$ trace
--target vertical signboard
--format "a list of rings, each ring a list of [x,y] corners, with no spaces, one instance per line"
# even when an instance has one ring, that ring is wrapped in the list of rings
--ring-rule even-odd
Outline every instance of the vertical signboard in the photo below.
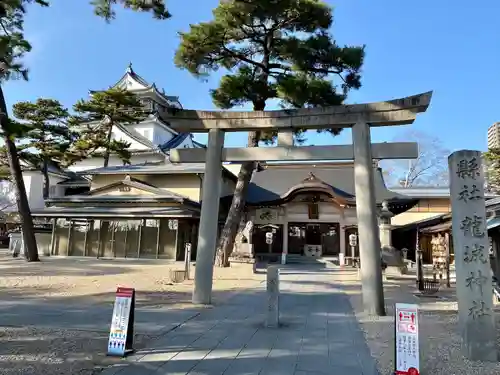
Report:
[[[419,329],[418,306],[414,304],[409,304],[397,303],[395,310],[395,375],[420,375],[419,352],[419,339],[418,335]]]
[[[135,298],[135,289],[132,288],[118,287],[116,293],[108,343],[108,349],[107,354],[111,356],[124,356],[133,350],[134,329],[133,331],[134,322]]]

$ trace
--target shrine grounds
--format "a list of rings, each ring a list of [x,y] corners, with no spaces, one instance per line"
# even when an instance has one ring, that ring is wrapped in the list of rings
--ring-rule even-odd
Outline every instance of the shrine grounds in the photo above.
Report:
[[[169,274],[170,268],[183,269],[183,264],[157,261],[79,259],[71,258],[42,258],[42,262],[28,263],[21,259],[13,259],[4,252],[0,257],[0,375],[59,375],[85,375],[97,373],[99,368],[117,360],[105,356],[115,292],[117,285],[134,287],[137,291],[135,336],[135,348],[140,349],[148,342],[200,313],[202,309],[196,308],[190,303],[193,284],[192,280],[179,284],[171,284]],[[225,269],[215,269],[214,300],[216,304],[221,304],[239,290],[253,288],[261,283],[264,278],[261,274],[253,274],[252,267],[240,265]]]
[[[135,349],[146,358],[158,357],[148,365],[165,366],[169,362],[175,365],[176,356],[164,360],[159,352],[159,343],[176,346],[175,350],[179,350],[179,339],[197,330],[210,330],[199,323],[209,321],[208,316],[220,316],[221,335],[236,335],[230,327],[256,328],[247,324],[251,321],[260,319],[261,309],[266,303],[264,273],[254,274],[250,265],[235,265],[228,269],[215,269],[214,308],[197,308],[190,304],[192,281],[174,285],[170,283],[169,268],[182,268],[182,264],[154,261],[78,259],[72,258],[45,258],[39,263],[29,263],[1,254],[0,260],[0,375],[73,374],[86,375],[97,374],[108,375],[110,365],[137,366],[137,358],[118,359],[105,356],[110,321],[116,285],[136,287],[137,292]],[[390,375],[393,370],[394,343],[393,306],[395,302],[418,303],[421,309],[420,326],[421,374],[469,374],[500,375],[500,363],[471,363],[460,354],[460,338],[457,333],[457,317],[454,291],[445,288],[434,297],[419,298],[415,296],[414,280],[410,278],[389,279],[384,283],[388,316],[377,318],[367,317],[361,311],[360,283],[355,271],[321,266],[303,265],[286,267],[283,277],[284,301],[282,313],[286,322],[296,304],[299,312],[323,308],[331,301],[345,301],[355,319],[351,325],[351,333],[359,330],[361,339],[378,365],[378,372],[361,373],[364,375]],[[278,344],[259,343],[260,347],[250,356],[236,350],[236,360],[257,365],[268,361]],[[295,331],[290,319],[289,324],[278,330],[292,340]],[[319,375],[324,373],[297,370],[288,374]],[[149,374],[147,367],[137,367],[136,375]],[[329,312],[330,321],[341,319],[340,314]],[[240,306],[238,301],[259,301],[249,306]],[[341,333],[334,330],[328,333],[337,341]],[[295,355],[281,350],[280,359]],[[304,306],[304,298],[320,303]],[[500,310],[496,310],[497,327],[500,327]],[[240,371],[228,374],[247,374],[248,369]],[[256,344],[255,340],[246,345],[247,349]],[[208,355],[198,363],[209,360]]]

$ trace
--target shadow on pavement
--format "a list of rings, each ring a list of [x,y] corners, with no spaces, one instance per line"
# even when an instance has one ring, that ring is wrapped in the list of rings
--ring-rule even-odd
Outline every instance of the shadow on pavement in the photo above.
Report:
[[[289,280],[285,273],[283,283],[283,291],[280,295],[281,328],[266,328],[264,324],[267,307],[267,297],[264,290],[241,293],[230,300],[227,306],[220,306],[202,313],[171,332],[148,345],[148,349],[137,352],[126,365],[117,365],[104,371],[103,375],[147,374],[238,375],[250,374],[277,375],[283,374],[308,375],[344,374],[349,375],[379,375],[353,311],[348,297],[343,291],[325,287],[324,283],[315,283],[310,280]],[[328,273],[320,276],[328,278]]]

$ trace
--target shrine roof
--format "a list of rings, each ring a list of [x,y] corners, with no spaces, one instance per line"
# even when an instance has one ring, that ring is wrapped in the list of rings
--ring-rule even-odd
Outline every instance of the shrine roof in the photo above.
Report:
[[[163,161],[153,162],[147,162],[138,164],[122,165],[103,167],[77,172],[77,174],[81,176],[102,175],[126,175],[128,174],[132,176],[136,175],[161,174],[167,175],[180,174],[205,174],[205,163],[171,163],[167,158]],[[223,175],[227,178],[236,181],[236,176],[228,170],[222,166]]]
[[[418,229],[420,231],[427,228],[438,225],[444,222],[447,222],[451,220],[451,213],[446,213],[442,214],[438,214],[434,216],[426,218],[399,226],[393,228],[393,231],[401,233],[403,232],[410,231]]]
[[[355,204],[354,165],[345,163],[337,165],[333,164],[327,165],[315,164],[277,165],[268,165],[258,172],[254,172],[249,189],[247,203],[254,206],[272,203],[277,204],[283,203],[293,191],[303,190],[326,192],[350,203]],[[391,203],[417,201],[411,197],[388,190],[385,185],[380,168],[374,168],[376,200],[379,205],[386,200]]]
[[[204,163],[193,163],[185,164],[165,162],[147,162],[139,164],[120,165],[104,167],[78,172],[78,174],[83,175],[119,174],[173,174],[196,173],[204,173],[205,167]]]
[[[184,207],[160,207],[156,208],[152,207],[104,207],[101,205],[88,206],[82,207],[46,207],[42,209],[32,211],[33,217],[55,217],[78,218],[106,217],[109,218],[136,218],[141,219],[145,217],[157,218],[166,217],[172,217],[176,218],[185,217],[199,217],[199,210],[191,210]]]

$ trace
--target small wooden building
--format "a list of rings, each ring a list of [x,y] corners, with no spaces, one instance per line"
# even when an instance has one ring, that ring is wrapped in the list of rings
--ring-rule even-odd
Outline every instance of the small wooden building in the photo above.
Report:
[[[452,224],[451,219],[451,214],[447,214],[441,218],[442,222],[441,223],[426,227],[419,230],[419,235],[421,247],[427,257],[428,262],[433,265],[433,268],[444,273],[447,263],[448,255],[450,264],[454,264],[454,256],[452,234],[451,228]]]
[[[451,234],[451,213],[438,215],[435,217],[408,224],[397,228],[392,231],[393,246],[400,249],[404,248],[408,249],[408,258],[412,260],[416,260],[416,249],[417,247],[423,251],[423,260],[425,264],[444,264],[447,248],[449,247],[451,259],[450,261],[453,262],[453,248]]]

